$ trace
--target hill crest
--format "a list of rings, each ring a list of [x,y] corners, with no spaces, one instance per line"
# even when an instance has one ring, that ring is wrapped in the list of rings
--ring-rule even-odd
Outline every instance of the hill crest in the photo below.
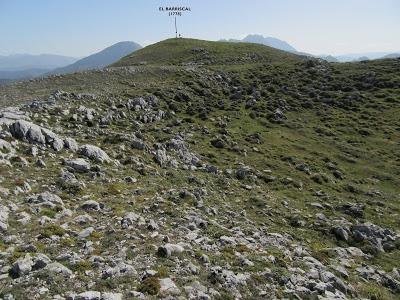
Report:
[[[253,43],[238,43],[217,41],[219,42],[184,38],[172,38],[150,45],[123,58],[111,66],[116,67],[148,64],[173,65],[189,65],[194,64],[198,65],[239,64],[251,63],[263,61],[268,62],[285,59],[292,59],[296,60],[302,57],[288,52],[287,52],[267,46]]]

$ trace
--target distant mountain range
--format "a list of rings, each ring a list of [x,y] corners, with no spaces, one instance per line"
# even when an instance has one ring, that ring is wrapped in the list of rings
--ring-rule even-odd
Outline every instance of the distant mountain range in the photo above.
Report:
[[[7,56],[0,56],[0,85],[13,80],[19,80],[28,79],[40,76],[55,74],[63,74],[92,69],[96,69],[104,67],[117,61],[123,57],[141,48],[142,48],[139,44],[127,41],[128,42],[120,42],[109,47],[99,52],[81,59],[78,58],[47,54],[38,55],[18,54]]]
[[[13,70],[0,70],[0,79],[6,79],[15,80],[26,79],[36,77],[46,73],[50,71],[52,69],[47,69],[31,68],[33,69]]]
[[[385,55],[383,58],[399,58],[400,56],[400,52],[398,53],[393,53]]]
[[[286,42],[273,37],[265,37],[261,35],[254,34],[250,34],[241,40],[233,39],[226,40],[222,40],[220,41],[237,42],[244,42],[260,44],[268,46],[289,52],[297,52],[297,50],[292,46]]]
[[[70,65],[60,68],[55,69],[47,74],[60,74],[71,73],[85,70],[96,69],[102,68],[113,63],[117,61],[123,57],[133,52],[142,48],[142,46],[134,42],[128,41],[124,41],[115,44],[99,52],[89,56],[81,59]]]
[[[320,55],[322,56],[317,56],[320,58],[325,60],[329,62],[339,62],[339,60],[335,57],[331,55]]]
[[[282,40],[272,37],[265,37],[262,35],[255,34],[251,34],[242,39],[222,39],[219,41],[238,42],[246,42],[260,44],[268,46],[285,51],[307,56],[316,57],[323,59],[329,62],[344,62],[359,61],[376,59],[385,58],[395,58],[400,57],[400,53],[380,52],[357,53],[341,55],[336,56],[330,55],[314,55],[307,53],[297,51],[293,46],[286,42]]]
[[[53,69],[65,66],[73,63],[79,59],[77,58],[57,55],[49,54],[34,55],[28,54],[17,54],[13,55],[5,56],[0,56],[0,79],[24,79],[29,78],[43,74]]]
[[[15,55],[4,56],[0,56],[0,70],[5,71],[19,71],[27,69],[52,69],[71,64],[78,60],[78,58],[57,55],[49,54],[32,55],[28,54],[13,54]]]
[[[321,55],[317,56],[319,57],[326,60],[330,62],[344,62],[361,61],[378,59],[387,58],[395,58],[400,57],[400,53],[380,52],[368,52],[364,53],[358,53],[339,55],[335,56],[329,55]]]
[[[354,61],[369,60],[385,58],[391,58],[389,57],[385,57],[389,55],[394,55],[394,53],[388,52],[367,52],[365,53],[357,53],[347,54],[335,56],[340,62],[347,62]]]

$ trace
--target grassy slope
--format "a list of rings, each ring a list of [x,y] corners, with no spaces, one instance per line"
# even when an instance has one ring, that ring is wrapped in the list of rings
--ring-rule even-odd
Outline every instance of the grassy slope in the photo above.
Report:
[[[311,225],[315,214],[322,211],[310,206],[311,202],[319,201],[334,206],[350,202],[365,205],[365,220],[396,230],[400,229],[399,212],[400,161],[398,157],[400,136],[399,60],[382,60],[360,63],[308,65],[304,58],[266,47],[252,44],[216,43],[185,39],[179,40],[171,39],[142,49],[116,63],[112,67],[133,66],[147,62],[147,67],[139,67],[139,72],[116,69],[109,72],[92,72],[68,75],[0,88],[0,94],[4,101],[20,97],[24,99],[43,96],[52,90],[99,92],[124,99],[148,93],[154,93],[184,121],[180,129],[196,124],[209,128],[210,134],[195,132],[190,147],[222,170],[243,163],[259,171],[270,169],[276,180],[251,191],[244,190],[239,183],[225,192],[232,206],[242,209],[244,202],[248,209],[248,214],[261,223],[267,223],[273,231],[288,232],[317,251],[326,246],[333,246],[337,243],[333,237],[311,226],[293,228],[288,225],[288,219],[297,215]],[[216,136],[222,136],[222,130],[217,124],[218,117],[227,120],[227,144],[238,144],[240,151],[211,148],[209,142]],[[394,266],[400,267],[398,258],[400,251],[381,254],[372,262],[389,271]],[[290,107],[286,113],[287,120],[280,124],[272,123],[269,118],[282,100]],[[266,205],[279,210],[282,218],[268,219],[261,213],[258,205]],[[319,174],[327,180],[320,183],[295,167],[302,163],[306,164],[313,174]],[[245,101],[250,99],[254,89],[261,92],[261,99],[251,108],[245,108]],[[334,163],[344,173],[344,180],[336,179],[327,166],[328,162]],[[197,66],[194,71],[187,67],[165,68],[165,65],[180,65],[198,61],[209,66]],[[243,92],[243,100],[231,101],[232,87],[239,87]],[[323,210],[325,215],[357,220],[336,211]],[[260,134],[262,144],[249,143],[248,136],[256,133]],[[212,79],[218,74],[227,74],[231,80],[229,84]],[[283,183],[287,177],[303,185],[303,189]],[[329,195],[329,199],[319,200],[315,194],[320,189]],[[179,175],[163,182],[167,187],[176,185]],[[112,129],[121,131],[130,124],[118,124]],[[281,200],[289,201],[289,209],[283,209],[280,205]],[[186,101],[176,98],[177,94],[187,95]],[[203,48],[207,51],[193,52],[193,48]],[[204,177],[221,189],[225,187]],[[161,139],[156,130],[150,133]],[[380,194],[370,193],[378,190]]]
[[[245,61],[250,56],[255,55],[257,62],[291,60],[295,61],[300,58],[293,54],[275,49],[266,46],[248,43],[213,42],[191,39],[169,39],[164,41],[154,44],[129,55],[112,65],[113,66],[131,66],[145,63],[149,64],[168,65],[186,64],[192,62],[210,64],[218,64],[229,63],[240,58]]]

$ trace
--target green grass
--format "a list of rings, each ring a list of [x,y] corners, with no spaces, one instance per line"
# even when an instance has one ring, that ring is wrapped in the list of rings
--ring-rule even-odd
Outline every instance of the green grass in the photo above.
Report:
[[[280,60],[299,60],[298,56],[266,46],[254,44],[246,43],[214,42],[192,39],[170,39],[150,45],[123,58],[112,66],[116,67],[138,65],[145,63],[147,64],[166,65],[175,65],[191,63],[202,64],[210,64],[214,65],[249,62],[268,62]]]
[[[218,216],[208,215],[210,221],[217,221],[220,226],[210,224],[200,232],[213,239],[231,235],[230,228],[237,225],[250,236],[255,227],[291,235],[294,242],[309,248],[312,256],[327,264],[331,258],[324,249],[349,245],[337,241],[325,225],[315,225],[317,212],[329,218],[345,218],[352,222],[370,221],[383,227],[398,231],[400,207],[399,189],[400,181],[399,141],[400,137],[400,92],[399,60],[380,60],[363,63],[319,64],[294,55],[259,45],[201,41],[188,39],[171,39],[152,45],[122,59],[107,72],[96,71],[66,75],[0,87],[0,105],[17,104],[33,98],[45,98],[52,90],[61,89],[72,92],[93,92],[100,96],[94,101],[74,101],[69,104],[73,112],[81,105],[98,109],[102,113],[110,109],[108,99],[118,99],[117,105],[137,96],[156,95],[160,102],[160,109],[175,111],[164,120],[137,128],[133,121],[141,113],[119,108],[127,114],[127,119],[119,119],[101,130],[105,133],[97,137],[87,124],[75,124],[66,118],[57,123],[55,118],[64,105],[49,106],[49,126],[68,126],[68,134],[79,129],[78,142],[99,145],[122,164],[117,167],[108,165],[106,178],[93,178],[86,174],[77,175],[87,186],[79,191],[63,190],[62,198],[68,208],[73,210],[88,198],[104,203],[106,213],[121,217],[128,211],[145,212],[162,221],[159,231],[173,239],[173,229],[186,225],[186,212],[195,209],[199,199],[181,199],[178,191],[206,189],[208,194],[201,199],[205,206],[218,209]],[[200,155],[204,164],[216,166],[221,173],[216,175],[205,172],[163,168],[155,164],[151,153],[130,148],[129,141],[123,134],[139,132],[149,146],[166,141],[178,133],[190,132],[187,142],[191,150]],[[208,255],[213,263],[222,265],[229,264],[238,272],[244,271],[234,254],[238,251],[257,264],[244,270],[257,273],[267,266],[278,274],[286,275],[288,262],[281,250],[273,247],[252,251],[241,245],[224,249],[223,255],[193,248],[194,253]],[[46,169],[6,167],[0,169],[3,187],[12,189],[29,179],[34,192],[43,192],[43,187],[56,185],[60,167],[59,157],[46,157]],[[59,225],[21,227],[10,217],[10,234],[21,233],[37,242],[35,237],[63,236],[65,232]],[[93,234],[90,238],[95,242],[94,253],[100,256],[103,249],[111,250],[124,236],[117,225],[111,232]],[[398,266],[398,249],[390,253],[382,253],[367,262],[387,271]],[[73,251],[80,251],[79,241],[69,237],[41,247],[42,252],[57,254],[60,247]],[[363,284],[356,289],[366,298],[374,295],[380,299],[394,299],[389,291],[371,283]],[[356,219],[336,210],[336,206],[347,202],[365,205],[365,217]],[[149,243],[136,244],[135,250],[128,251],[128,258],[133,260],[142,254],[151,257],[155,251]],[[157,260],[152,267],[161,274],[174,275],[174,259]],[[96,284],[106,290],[120,285],[137,286],[134,279],[99,280]],[[229,169],[234,171],[243,165],[250,166],[249,176],[242,181],[223,173]],[[157,293],[157,280],[150,279],[138,284],[147,294]],[[286,106],[285,120],[278,122],[273,119],[275,109]],[[223,137],[226,146],[221,150],[211,146],[210,140]],[[128,161],[130,156],[137,157],[145,166],[144,172],[137,170],[135,164]],[[279,263],[275,267],[261,258],[265,255],[274,255]],[[246,102],[253,97],[255,90],[260,95],[253,107],[246,107]],[[75,270],[81,274],[93,267],[84,262]],[[57,210],[45,209],[38,214],[54,217]],[[313,201],[332,207],[323,209],[311,207]],[[136,177],[139,181],[133,184],[123,181],[126,176]],[[304,222],[303,227],[290,226],[296,218]],[[235,101],[232,96],[238,88],[243,95]],[[155,205],[155,195],[164,195],[165,199]],[[342,179],[334,177],[335,168],[344,174]],[[325,199],[315,195],[319,189],[328,195]],[[71,222],[71,230],[78,232],[83,229]],[[130,72],[118,66],[133,66],[134,71]],[[231,211],[237,213],[233,219],[239,224],[232,225]],[[307,166],[311,174],[301,170],[300,165]],[[253,277],[253,284],[258,285],[261,278]],[[148,231],[142,232],[152,244]],[[195,61],[195,68],[184,65]],[[216,79],[221,74],[230,80]],[[22,201],[25,196],[19,195],[15,200]],[[368,74],[375,74],[373,79],[367,80]],[[173,125],[177,119],[183,120],[179,125]],[[207,275],[200,279],[207,285]],[[232,297],[226,291],[221,297]],[[42,122],[40,114],[34,121]],[[193,175],[198,181],[188,180]],[[91,212],[92,217],[102,216]],[[1,244],[2,250],[9,245]],[[252,186],[250,191],[244,185]]]

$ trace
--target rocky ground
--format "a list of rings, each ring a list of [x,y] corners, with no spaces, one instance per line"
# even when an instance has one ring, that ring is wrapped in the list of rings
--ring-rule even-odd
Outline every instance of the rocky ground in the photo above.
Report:
[[[376,80],[359,93],[342,92],[342,99],[356,98],[360,103],[348,100],[345,109],[316,89],[318,96],[306,105],[273,96],[282,93],[288,97],[303,98],[296,84],[278,92],[274,77],[267,77],[269,85],[246,90],[243,79],[235,79],[235,73],[184,69],[196,85],[181,79],[175,89],[138,90],[134,96],[125,93],[87,93],[56,91],[41,100],[0,108],[0,299],[7,299],[232,299],[397,299],[400,295],[399,191],[395,170],[398,166],[399,124],[393,117],[379,127],[368,127],[375,119],[364,122],[348,116],[367,115],[369,93],[388,93],[383,98],[393,99],[379,109],[384,116],[394,115],[399,106],[399,85],[379,87]],[[377,138],[380,132],[386,130],[385,142],[362,144],[358,137],[346,144],[349,125],[353,122],[364,127],[355,129],[362,137]],[[331,68],[324,63],[306,62],[305,68],[331,76]],[[195,102],[196,97],[209,98],[211,102]],[[261,116],[266,102],[268,113]],[[330,116],[342,116],[333,122]]]

